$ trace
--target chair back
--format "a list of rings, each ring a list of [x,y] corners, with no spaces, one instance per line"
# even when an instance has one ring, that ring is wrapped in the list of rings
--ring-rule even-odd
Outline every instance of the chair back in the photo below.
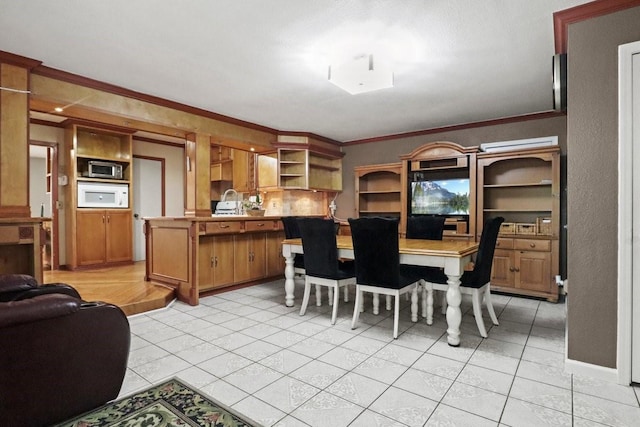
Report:
[[[348,218],[351,230],[356,274],[357,284],[391,287],[397,287],[399,282],[399,257],[398,218],[366,217],[356,219]]]
[[[281,218],[283,225],[286,239],[300,238],[301,236],[297,220],[300,217],[294,216],[286,216]]]
[[[500,226],[504,219],[503,217],[497,217],[485,221],[476,258],[474,269],[472,275],[472,283],[484,284],[490,281],[490,278],[494,253]]]
[[[419,239],[442,240],[446,217],[442,216],[409,216],[407,219],[407,223],[406,238],[411,239]]]
[[[307,275],[318,277],[326,277],[330,278],[336,276],[338,271],[338,255],[335,230],[334,221],[330,219],[316,218],[306,218],[302,217],[297,219],[297,225],[301,234],[304,254],[304,267]]]

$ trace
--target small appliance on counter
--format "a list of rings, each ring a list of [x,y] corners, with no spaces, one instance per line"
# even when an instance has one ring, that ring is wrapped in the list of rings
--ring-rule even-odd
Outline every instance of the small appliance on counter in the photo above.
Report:
[[[215,208],[214,215],[237,215],[241,214],[241,201],[221,201],[217,203]]]

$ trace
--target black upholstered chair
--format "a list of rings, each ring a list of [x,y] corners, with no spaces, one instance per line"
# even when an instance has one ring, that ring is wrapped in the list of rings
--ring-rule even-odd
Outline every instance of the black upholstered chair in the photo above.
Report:
[[[476,256],[474,268],[472,271],[466,271],[461,277],[460,291],[464,294],[470,294],[472,297],[473,311],[477,326],[482,337],[487,338],[486,328],[482,317],[481,302],[482,295],[484,297],[484,301],[492,321],[494,325],[499,325],[491,300],[490,281],[493,258],[500,225],[505,219],[501,217],[486,220],[484,225],[479,245],[479,249]],[[433,289],[446,291],[448,289],[447,276],[441,271],[432,271],[432,274],[428,274],[424,279],[427,292],[432,292]]]
[[[441,240],[443,239],[444,224],[447,217],[441,216],[408,216],[407,221],[406,238],[411,239],[418,239]]]
[[[445,216],[431,216],[421,215],[419,216],[409,216],[407,219],[406,238],[412,239],[442,240],[446,218]],[[433,313],[433,294],[428,292],[425,286],[422,293],[422,316],[428,319],[432,319]],[[444,292],[441,298],[442,302],[442,311],[444,315],[446,308],[446,295]],[[422,267],[426,270],[432,269],[433,271],[427,274],[431,276],[439,269],[435,267]],[[432,300],[428,301],[429,297]]]
[[[390,295],[395,297],[393,338],[397,338],[398,334],[399,306],[399,296],[412,291],[412,301],[417,301],[417,291],[421,277],[413,267],[400,265],[399,257],[398,218],[392,218],[366,217],[368,218],[349,219],[353,243],[356,274],[356,298],[352,323],[352,329],[356,328],[363,299],[363,292],[371,292],[374,296],[374,314],[377,313],[378,294]]]
[[[326,286],[329,290],[329,304],[333,306],[331,324],[335,324],[338,306],[340,288],[344,286],[345,294],[345,301],[348,301],[348,292],[347,285],[355,285],[355,271],[353,262],[341,262],[338,258],[338,254],[334,221],[329,219],[315,218],[298,218],[298,224],[302,239],[305,265],[305,290],[300,315],[304,315],[307,308],[312,283],[316,286],[316,297],[319,301],[320,286]]]
[[[297,220],[302,217],[292,216],[286,216],[281,218],[283,225],[286,239],[302,238],[299,229]],[[294,254],[294,274],[303,275],[305,274],[304,259],[304,254]]]

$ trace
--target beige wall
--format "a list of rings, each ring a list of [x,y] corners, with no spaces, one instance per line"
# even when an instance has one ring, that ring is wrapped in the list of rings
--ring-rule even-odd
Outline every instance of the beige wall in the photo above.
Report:
[[[617,158],[618,153],[617,78],[618,45],[640,40],[640,6],[631,9],[574,24],[569,27],[568,52],[568,114],[567,118],[568,150],[568,211],[569,223],[568,250],[568,277],[571,282],[568,307],[568,359],[612,368],[616,368],[617,324]]]

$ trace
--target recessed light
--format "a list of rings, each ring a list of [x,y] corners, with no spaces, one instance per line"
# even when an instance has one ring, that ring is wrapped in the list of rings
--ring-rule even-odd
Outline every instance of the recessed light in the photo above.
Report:
[[[54,111],[60,113],[64,111],[65,110],[61,107],[56,107],[55,106]]]

